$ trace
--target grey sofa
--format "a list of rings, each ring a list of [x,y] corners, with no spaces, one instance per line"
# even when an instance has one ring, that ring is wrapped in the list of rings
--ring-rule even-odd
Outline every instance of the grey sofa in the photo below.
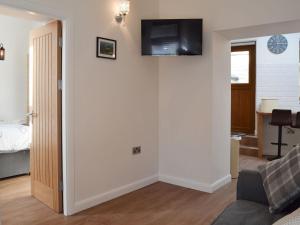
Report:
[[[214,221],[212,225],[271,225],[278,220],[289,213],[290,213],[296,209],[300,206],[300,201],[298,200],[293,203],[290,207],[280,214],[271,214],[269,211],[268,202],[264,188],[262,183],[262,179],[260,175],[257,171],[241,171],[239,177],[237,187],[237,200],[226,208],[222,214]]]

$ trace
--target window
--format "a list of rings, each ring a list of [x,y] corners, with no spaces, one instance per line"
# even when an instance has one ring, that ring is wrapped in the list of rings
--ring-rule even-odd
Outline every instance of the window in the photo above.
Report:
[[[231,55],[231,83],[234,84],[248,84],[249,82],[249,71],[250,59],[250,55],[249,51],[239,51],[237,52],[232,52]]]

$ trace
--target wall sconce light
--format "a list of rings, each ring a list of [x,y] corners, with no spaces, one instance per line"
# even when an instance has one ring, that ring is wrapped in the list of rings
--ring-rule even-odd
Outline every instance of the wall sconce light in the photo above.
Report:
[[[127,14],[128,16],[130,9],[130,1],[128,0],[121,0],[119,7],[119,13],[120,14],[116,15],[115,20],[119,23],[121,23],[125,21],[125,18]]]
[[[5,50],[2,43],[0,45],[0,60],[5,60]]]

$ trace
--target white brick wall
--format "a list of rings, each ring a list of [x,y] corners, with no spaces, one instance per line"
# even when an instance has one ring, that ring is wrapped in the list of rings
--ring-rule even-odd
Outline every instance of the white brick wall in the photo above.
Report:
[[[281,108],[286,108],[291,109],[295,111],[300,111],[299,96],[300,91],[299,82],[299,46],[300,34],[290,34],[285,36],[288,40],[289,44],[288,48],[283,54],[277,55],[271,53],[267,48],[267,44],[269,37],[257,38],[257,83],[256,100],[257,108],[259,107],[262,98],[267,97],[275,97],[279,99],[279,104]]]
[[[285,108],[292,109],[295,111],[300,111],[299,96],[299,90],[300,88],[298,84],[298,75],[299,71],[298,68],[298,64],[257,64],[257,107],[259,107],[262,98],[267,97],[275,97],[279,99],[279,104],[281,108]]]
[[[289,44],[288,48],[283,54],[277,55],[273,54],[268,50],[267,45],[268,40],[270,37],[257,38],[257,67],[256,104],[258,110],[262,98],[267,97],[274,97],[279,99],[279,104],[280,108],[292,109],[294,111],[300,111],[299,96],[300,92],[299,79],[300,75],[299,68],[299,46],[300,34],[291,34],[287,35],[283,35],[288,39]],[[271,117],[265,123],[265,150],[264,154],[271,155],[277,154],[277,147],[269,143],[277,141],[277,128],[269,125]],[[290,145],[283,148],[283,153],[285,153],[292,148],[293,145],[300,143],[300,130],[295,130],[295,134],[289,133],[287,129],[284,129],[283,136],[283,140]]]

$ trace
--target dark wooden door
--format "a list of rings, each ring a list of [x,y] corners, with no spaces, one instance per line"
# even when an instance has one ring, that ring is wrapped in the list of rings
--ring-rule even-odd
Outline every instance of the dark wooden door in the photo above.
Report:
[[[232,47],[231,60],[231,73],[232,105],[231,120],[232,132],[242,132],[248,134],[254,134],[255,130],[255,115],[256,81],[256,45],[246,45],[244,46],[238,46]]]

